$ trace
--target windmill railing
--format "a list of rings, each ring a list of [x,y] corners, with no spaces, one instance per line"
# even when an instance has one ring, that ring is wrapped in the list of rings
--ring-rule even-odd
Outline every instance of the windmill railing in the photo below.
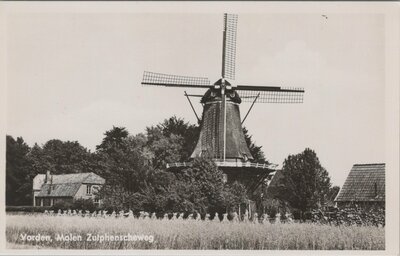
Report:
[[[277,165],[268,163],[260,163],[242,162],[222,161],[214,161],[214,163],[219,167],[243,167],[261,169],[266,169],[275,170],[277,167]],[[168,163],[166,167],[169,168],[191,167],[193,166],[193,162],[177,162],[175,163]]]

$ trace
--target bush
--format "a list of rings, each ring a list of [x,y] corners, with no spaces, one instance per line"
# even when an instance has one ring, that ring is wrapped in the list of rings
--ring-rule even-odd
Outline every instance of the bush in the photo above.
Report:
[[[275,208],[271,208],[267,210],[267,214],[272,218],[276,218],[275,217],[277,213],[277,209]]]
[[[281,202],[277,199],[270,199],[268,198],[264,200],[262,204],[264,208],[266,213],[272,218],[274,218],[279,211],[279,210],[281,206]]]
[[[73,203],[65,201],[61,201],[56,203],[51,207],[52,210],[57,211],[60,209],[63,210],[71,209],[73,205]]]
[[[65,201],[59,202],[52,206],[51,210],[57,211],[61,209],[62,210],[83,210],[83,211],[87,210],[93,212],[91,211],[97,210],[97,207],[96,207],[91,199],[78,199],[71,202]]]
[[[292,209],[293,218],[297,220],[301,219],[301,215],[302,215],[300,210],[296,209]]]
[[[71,209],[82,210],[87,210],[91,212],[97,209],[96,205],[95,205],[91,199],[78,199],[73,202]]]
[[[62,210],[67,210],[71,209],[80,210],[86,211],[85,210],[93,211],[98,209],[97,208],[91,199],[78,199],[74,201],[73,202],[63,201],[58,202],[52,206],[6,206],[6,212],[43,212],[46,210],[52,210],[57,211],[61,209]]]
[[[38,206],[6,206],[6,212],[43,212],[46,210],[50,210],[51,208],[52,207]]]

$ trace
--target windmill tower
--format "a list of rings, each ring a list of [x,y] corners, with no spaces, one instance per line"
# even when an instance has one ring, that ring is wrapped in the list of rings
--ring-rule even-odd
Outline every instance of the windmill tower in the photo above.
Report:
[[[142,85],[190,88],[203,88],[207,90],[203,96],[200,95],[203,106],[203,113],[200,122],[201,130],[197,144],[191,155],[191,159],[204,155],[211,157],[219,168],[223,170],[228,176],[228,180],[240,180],[251,191],[257,188],[270,172],[276,171],[271,164],[264,164],[254,163],[253,158],[246,143],[242,128],[242,124],[255,103],[302,103],[304,91],[302,88],[287,88],[275,86],[263,86],[241,85],[230,82],[235,79],[236,40],[237,24],[237,14],[224,14],[222,65],[221,79],[212,84],[208,78],[171,75],[145,71],[143,76]],[[239,105],[243,102],[252,102],[250,108],[243,121],[240,116]],[[192,165],[190,161],[183,163],[174,163],[168,164],[167,168],[174,169]],[[185,96],[188,97],[191,107],[193,108],[189,96],[200,96],[198,95],[188,95],[185,91]]]

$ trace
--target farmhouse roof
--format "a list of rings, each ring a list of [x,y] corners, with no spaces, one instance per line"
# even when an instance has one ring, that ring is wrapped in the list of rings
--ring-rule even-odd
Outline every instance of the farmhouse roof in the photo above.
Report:
[[[36,197],[73,197],[77,192],[82,184],[104,184],[105,179],[101,177],[94,173],[90,172],[91,173],[79,173],[69,174],[51,175],[50,181],[42,185],[39,193]],[[45,174],[37,174],[40,175],[45,177]]]
[[[68,184],[43,184],[41,190],[37,196],[38,197],[71,197],[75,196],[81,185],[81,183],[70,183]]]
[[[335,200],[337,202],[345,202],[352,201],[356,202],[367,201],[385,201],[385,163],[380,163],[378,164],[354,164],[343,186]]]

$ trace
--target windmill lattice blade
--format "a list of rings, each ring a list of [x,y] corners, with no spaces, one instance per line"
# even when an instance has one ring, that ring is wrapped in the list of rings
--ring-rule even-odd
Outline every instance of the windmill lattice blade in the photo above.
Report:
[[[237,22],[238,16],[235,14],[224,14],[224,21],[223,44],[223,49],[222,72],[222,77],[235,80],[235,72],[236,50],[236,42],[237,26]]]
[[[176,87],[196,87],[205,88],[211,86],[211,84],[208,78],[200,77],[182,76],[157,73],[145,71],[143,77],[142,84],[145,85],[163,86]]]
[[[303,103],[304,90],[300,90],[299,88],[293,90],[286,88],[279,90],[271,90],[269,91],[265,90],[261,91],[253,90],[239,90],[237,91],[243,102],[253,102],[255,98],[259,93],[256,103]]]

